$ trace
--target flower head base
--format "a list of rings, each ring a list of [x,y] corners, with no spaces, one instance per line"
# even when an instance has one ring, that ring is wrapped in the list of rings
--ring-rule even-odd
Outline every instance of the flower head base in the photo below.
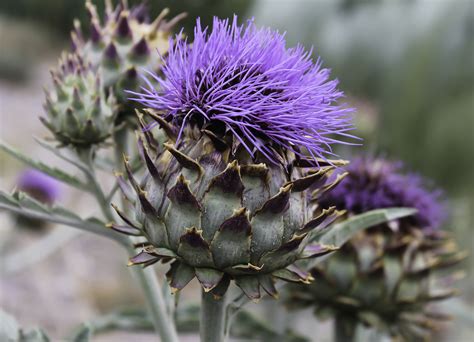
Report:
[[[219,296],[226,292],[230,280],[234,281],[250,299],[257,300],[266,292],[276,298],[277,293],[273,283],[276,279],[307,283],[313,279],[307,273],[294,265],[297,260],[322,256],[335,250],[335,246],[319,243],[319,237],[330,229],[329,225],[344,213],[329,206],[316,215],[307,201],[310,187],[318,188],[321,193],[328,191],[340,181],[342,177],[329,181],[330,175],[335,168],[336,161],[322,165],[317,169],[299,166],[290,162],[287,167],[277,164],[254,163],[247,154],[231,153],[232,146],[219,143],[205,134],[195,136],[187,128],[179,144],[175,141],[179,128],[148,111],[156,120],[160,120],[166,140],[163,146],[150,131],[145,130],[146,123],[140,115],[140,122],[144,131],[138,136],[138,147],[145,167],[145,176],[140,183],[132,173],[130,165],[126,162],[128,184],[122,175],[118,175],[118,182],[129,203],[135,203],[130,215],[125,215],[120,209],[116,209],[124,224],[111,224],[111,228],[119,232],[140,237],[146,247],[129,263],[148,266],[160,261],[165,262],[174,260],[167,275],[172,289],[181,290],[196,276],[204,290]]]
[[[341,142],[337,138],[350,136],[347,132],[352,129],[350,110],[336,103],[344,94],[337,89],[338,80],[329,80],[329,69],[322,68],[320,59],[314,64],[311,59],[311,52],[305,52],[302,46],[286,49],[284,35],[266,28],[258,29],[251,20],[244,26],[239,26],[235,16],[233,21],[215,19],[211,32],[197,21],[192,45],[181,34],[172,42],[162,70],[163,79],[149,71],[150,78],[160,83],[160,90],[155,89],[151,84],[140,93],[131,92],[137,101],[146,106],[164,113],[166,120],[171,121],[182,129],[185,125],[196,126],[201,130],[209,131],[221,138],[230,134],[252,156],[258,153],[266,157],[269,161],[277,162],[279,150],[285,149],[300,155],[309,154],[314,159],[331,155],[331,144]]]
[[[62,54],[57,70],[51,72],[54,85],[51,90],[46,90],[46,100],[44,106],[46,117],[40,117],[42,122],[54,135],[57,141],[64,146],[70,145],[76,148],[86,148],[104,143],[113,132],[115,128],[114,123],[116,115],[116,100],[113,94],[105,95],[100,75],[96,74],[91,64],[87,62],[77,54]]]
[[[409,220],[419,228],[424,229],[438,229],[446,217],[446,210],[441,202],[442,192],[438,190],[429,190],[426,181],[418,175],[410,173],[402,173],[402,162],[392,162],[382,159],[375,159],[367,157],[360,157],[353,159],[346,169],[350,174],[331,192],[327,193],[319,199],[320,203],[330,203],[339,209],[343,209],[355,214],[361,213],[376,209],[394,207],[412,207],[418,210],[417,215]]]

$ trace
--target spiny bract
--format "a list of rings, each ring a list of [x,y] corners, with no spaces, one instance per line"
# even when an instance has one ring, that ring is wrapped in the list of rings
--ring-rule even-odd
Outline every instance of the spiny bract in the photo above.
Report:
[[[168,37],[171,29],[184,15],[182,14],[167,22],[164,18],[170,10],[166,9],[152,22],[148,22],[149,16],[147,6],[143,4],[129,8],[126,1],[121,1],[116,8],[112,8],[111,1],[106,1],[106,11],[103,24],[98,14],[96,7],[88,0],[86,6],[90,19],[89,27],[90,35],[87,39],[81,29],[79,21],[75,21],[75,28],[71,34],[73,50],[94,67],[103,79],[103,85],[106,90],[112,89],[119,104],[126,107],[129,103],[128,96],[124,93],[124,89],[138,90],[142,83],[142,79],[138,77],[138,72],[142,69],[158,72],[162,63],[161,59],[156,57],[156,51],[164,55],[168,49]],[[121,108],[122,112],[128,108]]]
[[[449,236],[438,229],[439,218],[445,214],[435,211],[441,208],[438,191],[429,192],[419,176],[402,174],[399,163],[391,163],[384,160],[367,158],[356,158],[348,168],[349,174],[334,191],[325,194],[318,199],[319,203],[334,203],[338,209],[346,209],[351,215],[368,210],[393,206],[418,207],[418,212],[414,217],[373,227],[355,236],[327,261],[311,269],[311,275],[319,280],[308,286],[291,286],[286,293],[288,305],[292,307],[304,306],[314,306],[316,314],[336,316],[349,325],[360,322],[400,337],[407,341],[414,341],[429,336],[430,330],[435,329],[446,316],[431,309],[428,305],[451,296],[456,292],[449,286],[458,275],[449,268],[462,260],[464,255]]]
[[[285,166],[265,163],[265,158],[252,159],[235,137],[229,143],[216,137],[211,131],[202,132],[195,128],[186,127],[179,142],[175,142],[179,129],[152,112],[148,112],[161,126],[168,138],[167,144],[161,145],[157,142],[141,116],[143,133],[139,135],[140,153],[146,166],[146,177],[139,185],[126,162],[131,187],[118,175],[123,192],[130,201],[136,204],[134,218],[126,217],[123,212],[116,208],[126,225],[112,224],[112,228],[123,233],[145,237],[147,247],[129,262],[147,266],[160,261],[174,260],[167,275],[173,289],[180,290],[196,276],[205,291],[212,291],[218,297],[225,292],[232,278],[248,297],[255,300],[261,297],[260,287],[273,296],[278,295],[273,282],[275,278],[306,283],[312,279],[308,273],[291,265],[298,259],[318,257],[333,251],[334,247],[309,242],[311,234],[322,231],[341,214],[333,207],[325,208],[320,215],[313,217],[307,201],[306,191],[310,186],[317,187],[323,193],[338,183],[342,177],[328,183],[328,176],[335,167],[322,161],[319,169],[307,172],[304,167],[312,164],[298,159],[289,150],[284,157]]]
[[[78,55],[64,53],[60,60],[58,69],[51,72],[54,86],[50,91],[46,91],[46,101],[44,107],[48,118],[40,117],[41,121],[54,135],[61,145],[71,145],[78,148],[87,148],[104,142],[113,132],[116,109],[116,101],[112,94],[106,96],[99,76],[94,72],[93,68]]]
[[[329,183],[327,178],[339,162],[315,158],[324,155],[325,147],[334,141],[327,136],[341,134],[351,127],[348,111],[334,102],[343,95],[336,87],[337,82],[328,80],[328,70],[320,68],[320,63],[313,64],[309,54],[300,47],[286,50],[283,35],[269,29],[258,29],[250,22],[247,27],[216,18],[212,30],[203,29],[197,21],[193,44],[188,44],[179,34],[164,61],[163,78],[151,74],[161,89],[154,88],[151,83],[139,93],[133,93],[141,104],[153,108],[147,112],[167,135],[164,150],[155,140],[150,131],[151,124],[140,119],[143,133],[139,140],[141,154],[147,168],[147,176],[140,185],[129,172],[135,195],[129,195],[131,201],[137,203],[134,222],[124,217],[127,226],[112,226],[117,230],[144,236],[150,246],[130,262],[148,265],[157,261],[175,259],[168,274],[173,289],[182,289],[195,275],[205,290],[219,296],[225,292],[232,278],[248,297],[255,300],[261,297],[261,288],[271,295],[277,296],[273,278],[306,283],[312,279],[309,274],[293,265],[296,260],[327,254],[336,248],[310,242],[313,235],[323,230],[342,213],[329,206],[314,216],[307,200],[307,189],[312,186],[324,193],[340,181],[344,175],[340,175]],[[312,158],[304,159],[304,152],[312,153]],[[304,168],[316,165],[318,169],[309,171]]]

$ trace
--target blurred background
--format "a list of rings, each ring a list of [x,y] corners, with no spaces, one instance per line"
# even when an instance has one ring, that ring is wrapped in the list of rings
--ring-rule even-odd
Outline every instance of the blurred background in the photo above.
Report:
[[[325,66],[331,68],[347,95],[347,101],[356,108],[357,134],[365,139],[362,147],[350,148],[361,153],[379,154],[404,161],[409,168],[433,180],[435,184],[444,189],[451,209],[451,219],[446,228],[452,231],[464,249],[473,250],[474,181],[474,2],[467,0],[395,0],[391,1],[363,0],[175,0],[149,0],[153,18],[165,7],[170,7],[172,15],[185,11],[190,15],[181,23],[189,33],[198,15],[208,24],[213,15],[224,17],[237,13],[242,18],[254,17],[258,24],[271,26],[286,32],[289,46],[301,43],[323,58]],[[124,265],[126,256],[110,242],[85,235],[67,236],[63,234],[57,240],[65,247],[47,258],[25,267],[5,266],[0,279],[0,307],[16,316],[26,326],[44,326],[53,337],[64,336],[80,322],[118,306],[138,303],[142,300]],[[0,5],[0,135],[2,140],[40,158],[61,164],[35,145],[33,136],[43,136],[47,133],[38,120],[43,99],[42,87],[49,83],[49,68],[54,66],[61,50],[69,45],[68,35],[74,18],[85,19],[84,0],[1,0]],[[470,323],[474,318],[473,253],[464,265],[468,276],[460,282],[462,297],[446,304],[456,317],[453,323],[438,336],[439,340],[468,341],[474,332]],[[17,229],[7,213],[0,213],[0,246],[2,252],[26,248],[42,237],[41,233]],[[10,190],[23,166],[0,152],[0,189]],[[81,214],[90,211],[89,198],[80,198],[66,190],[60,199],[66,206],[78,206]],[[311,337],[312,323],[301,328]],[[326,341],[324,325],[317,341]],[[191,290],[183,295],[198,299]],[[312,322],[307,312],[302,321]],[[347,158],[347,151],[340,151]]]

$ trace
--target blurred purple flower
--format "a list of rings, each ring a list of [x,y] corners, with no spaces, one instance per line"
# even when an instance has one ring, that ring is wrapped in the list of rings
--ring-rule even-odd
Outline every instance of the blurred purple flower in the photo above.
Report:
[[[423,229],[437,229],[447,217],[447,212],[442,200],[442,191],[437,189],[431,190],[428,182],[417,174],[409,173],[403,173],[403,163],[366,157],[359,157],[353,159],[349,165],[343,171],[349,171],[348,176],[334,189],[324,195],[319,202],[323,207],[334,205],[339,209],[345,209],[354,214],[362,213],[370,210],[391,207],[410,207],[418,209],[418,213],[410,220],[419,227]]]
[[[312,51],[305,51],[301,45],[287,49],[284,35],[267,28],[257,28],[251,20],[246,25],[239,26],[235,15],[233,21],[214,18],[212,29],[202,27],[198,18],[194,32],[194,40],[191,45],[180,33],[172,43],[168,54],[164,59],[163,77],[148,71],[149,76],[160,85],[158,90],[148,81],[148,88],[142,88],[142,93],[131,93],[136,101],[147,107],[161,111],[167,120],[172,121],[180,126],[190,125],[219,132],[221,136],[229,132],[239,140],[252,157],[258,151],[270,160],[275,161],[275,149],[288,149],[300,155],[307,152],[314,158],[324,158],[332,154],[331,144],[344,143],[341,139],[354,137],[348,133],[352,128],[352,110],[338,103],[344,93],[337,89],[338,80],[330,80],[330,69],[323,68],[320,58],[314,64],[311,58]]]
[[[26,193],[37,200],[41,202],[49,204],[53,204],[59,197],[61,191],[60,184],[57,180],[37,170],[33,169],[27,169],[21,173],[17,181],[17,189]]]

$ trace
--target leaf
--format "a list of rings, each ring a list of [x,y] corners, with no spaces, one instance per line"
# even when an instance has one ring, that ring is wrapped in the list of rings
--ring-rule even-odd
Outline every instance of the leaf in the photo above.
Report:
[[[318,242],[327,245],[332,245],[340,247],[353,236],[360,231],[376,225],[398,219],[415,214],[417,209],[407,208],[389,208],[387,209],[380,209],[371,211],[358,215],[356,215],[340,223],[337,223],[325,231],[324,234],[319,237]]]
[[[15,318],[2,310],[0,310],[0,341],[17,341],[19,337],[19,327],[17,322]]]
[[[313,236],[311,240],[315,240],[319,243],[327,245],[333,245],[337,247],[340,247],[357,233],[373,226],[415,214],[418,210],[411,208],[388,208],[386,209],[379,209],[353,216],[342,222],[335,224],[324,231],[323,234],[315,238]],[[311,268],[332,255],[330,254],[314,259],[309,263],[309,267]]]
[[[70,340],[73,342],[89,342],[91,339],[95,331],[94,332],[94,327],[89,324],[90,323],[85,323],[81,325],[81,326],[76,332]]]
[[[80,179],[75,176],[69,174],[59,169],[51,167],[39,161],[34,160],[31,158],[23,154],[19,151],[8,145],[0,141],[0,150],[2,150],[11,156],[31,167],[36,169],[60,181],[70,185],[79,189],[88,189],[87,185],[83,183]]]
[[[86,172],[88,171],[88,166],[79,160],[74,160],[74,159],[67,156],[61,152],[61,150],[52,144],[45,140],[40,138],[34,137],[34,140],[41,146],[54,154],[59,158],[75,166],[79,169]]]
[[[32,330],[25,332],[21,330],[20,332],[20,336],[18,340],[18,342],[49,342],[50,340],[46,334],[42,329],[37,328]]]
[[[82,230],[106,237],[110,238],[125,246],[129,246],[130,243],[128,238],[106,227],[106,224],[96,218],[83,219],[68,209],[58,206],[54,206],[50,207],[46,206],[38,206],[38,203],[26,194],[18,192],[14,193],[11,195],[0,190],[0,209],[5,209],[28,217],[56,223],[78,228]]]
[[[47,336],[42,330],[37,328],[28,331],[24,331],[18,324],[15,318],[2,310],[0,310],[0,341],[10,342],[49,342],[50,340]]]

